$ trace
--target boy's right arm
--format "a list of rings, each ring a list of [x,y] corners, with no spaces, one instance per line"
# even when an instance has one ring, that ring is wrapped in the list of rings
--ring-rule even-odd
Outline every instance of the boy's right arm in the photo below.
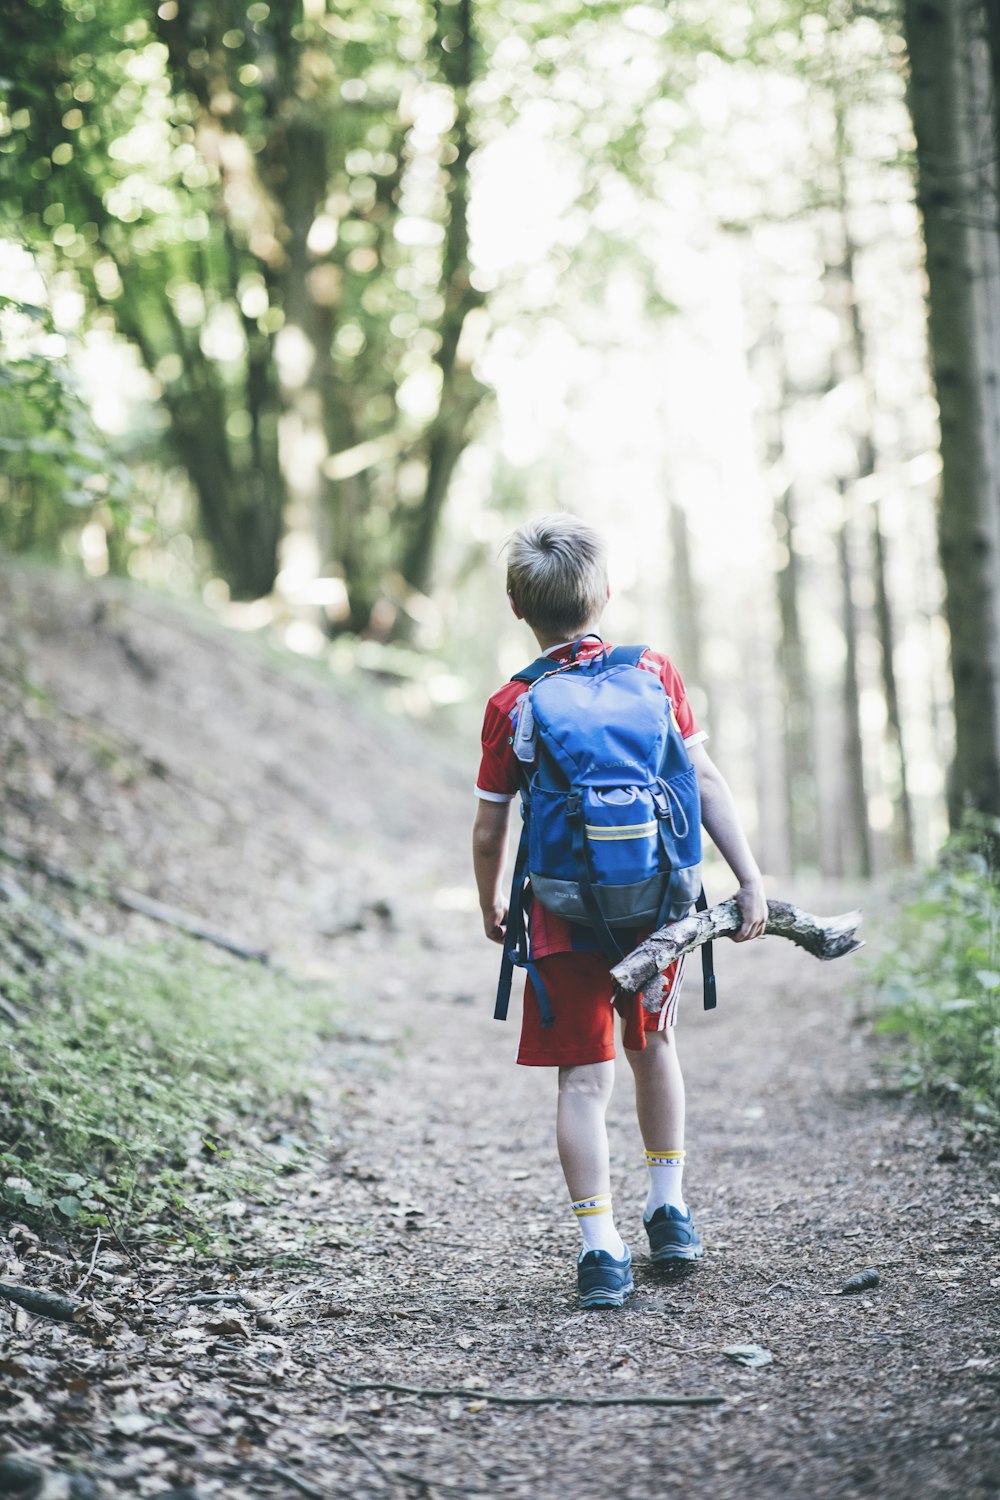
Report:
[[[503,879],[511,803],[485,800],[479,800],[473,830],[473,863],[485,933],[494,942],[503,943],[508,909],[503,894]]]

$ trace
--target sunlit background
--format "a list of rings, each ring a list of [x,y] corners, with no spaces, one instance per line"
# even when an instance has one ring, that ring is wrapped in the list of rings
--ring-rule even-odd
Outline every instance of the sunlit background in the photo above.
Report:
[[[199,600],[231,627],[275,633],[287,648],[379,682],[392,709],[466,734],[471,777],[484,695],[535,653],[505,604],[501,543],[519,519],[541,510],[571,509],[607,532],[613,565],[608,637],[649,641],[675,658],[768,869],[858,876],[929,856],[943,838],[951,724],[934,514],[940,464],[926,352],[923,263],[899,39],[890,22],[782,6],[538,5],[308,4],[287,37],[265,3],[247,6],[241,26],[185,16],[168,0],[152,23],[124,0],[106,8],[64,0],[61,74],[49,101],[3,105],[0,143],[11,182],[0,268],[6,360],[49,384],[73,373],[47,417],[27,387],[6,385],[0,420],[8,471],[0,484],[0,542]],[[273,566],[247,542],[262,529],[254,499],[276,529]],[[56,43],[38,36],[26,68]]]

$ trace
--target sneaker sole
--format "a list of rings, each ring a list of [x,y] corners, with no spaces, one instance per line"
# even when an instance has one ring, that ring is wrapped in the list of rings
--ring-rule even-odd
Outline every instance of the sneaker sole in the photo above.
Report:
[[[615,1292],[596,1290],[586,1294],[580,1294],[579,1303],[581,1310],[587,1310],[604,1307],[621,1307],[628,1296],[634,1292],[634,1281],[630,1280],[626,1286]]]
[[[652,1263],[657,1264],[674,1261],[692,1262],[703,1258],[704,1254],[703,1248],[676,1248],[668,1247],[656,1252],[650,1252],[650,1259]]]

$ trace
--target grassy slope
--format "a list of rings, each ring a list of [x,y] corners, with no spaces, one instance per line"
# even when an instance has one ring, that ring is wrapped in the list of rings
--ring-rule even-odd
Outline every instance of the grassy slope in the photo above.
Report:
[[[0,828],[4,840],[72,870],[83,884],[73,891],[0,859],[0,1179],[6,1212],[54,1225],[109,1223],[208,1240],[217,1205],[235,1195],[266,1192],[266,1176],[317,1139],[316,1093],[337,1096],[337,1083],[309,1072],[324,1036],[337,1027],[357,1028],[337,984],[344,946],[378,943],[386,922],[405,930],[437,885],[453,879],[418,833],[466,812],[437,766],[438,750],[386,717],[349,682],[339,687],[165,602],[124,588],[9,567],[0,571]],[[247,963],[121,910],[103,894],[108,884],[127,885],[185,910],[286,961],[279,969]],[[400,764],[420,769],[420,784],[401,785]],[[350,1068],[350,1049],[340,1048],[341,1067]],[[60,922],[83,935],[74,945]]]

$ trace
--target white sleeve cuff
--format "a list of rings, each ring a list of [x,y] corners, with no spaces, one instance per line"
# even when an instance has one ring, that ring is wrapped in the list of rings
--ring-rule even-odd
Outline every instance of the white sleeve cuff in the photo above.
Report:
[[[499,803],[507,803],[514,800],[514,794],[498,793],[482,789],[477,786],[475,790],[476,797],[482,800]]]
[[[708,740],[708,735],[706,731],[702,730],[698,730],[697,732],[685,738],[684,743],[686,747],[690,747]]]

